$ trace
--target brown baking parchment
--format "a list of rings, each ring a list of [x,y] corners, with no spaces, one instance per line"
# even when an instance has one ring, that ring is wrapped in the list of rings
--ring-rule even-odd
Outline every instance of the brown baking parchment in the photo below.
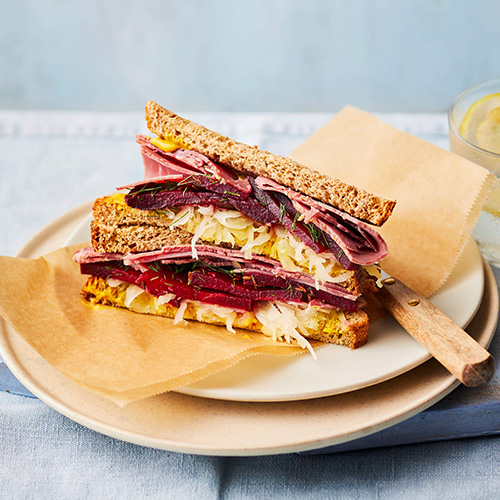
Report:
[[[80,245],[61,249],[37,259],[25,259],[0,256],[0,314],[14,330],[54,367],[83,387],[121,404],[185,386],[233,365],[246,357],[258,354],[287,355],[306,354],[301,348],[283,343],[274,343],[264,334],[242,331],[238,334],[230,334],[224,328],[195,322],[186,322],[185,326],[173,324],[172,319],[134,313],[117,308],[107,307],[93,308],[80,299],[80,291],[86,279],[79,271],[79,266],[72,261],[72,255]]]
[[[388,274],[396,276],[416,291],[426,296],[433,294],[444,284],[455,266],[470,236],[495,177],[485,169],[456,155],[388,125],[368,113],[352,107],[346,107],[329,122],[294,151],[290,156],[296,160],[319,171],[380,196],[398,201],[393,214],[380,230],[389,247],[389,254],[381,266]]]

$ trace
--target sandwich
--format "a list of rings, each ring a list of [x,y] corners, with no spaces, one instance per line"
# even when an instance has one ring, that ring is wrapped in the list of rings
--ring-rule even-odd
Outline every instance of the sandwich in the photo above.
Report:
[[[395,202],[378,197],[313,170],[292,160],[235,141],[183,118],[150,101],[146,107],[146,120],[153,137],[138,135],[137,139],[144,165],[144,180],[118,187],[118,193],[97,199],[94,204],[91,226],[92,247],[79,250],[73,259],[80,264],[82,274],[89,275],[81,294],[90,304],[122,307],[135,312],[172,317],[175,323],[190,320],[221,325],[234,333],[236,328],[262,332],[276,340],[284,340],[310,349],[309,338],[356,348],[366,343],[369,325],[363,294],[376,291],[380,272],[378,264],[387,254],[387,245],[373,226],[381,226],[392,213]]]

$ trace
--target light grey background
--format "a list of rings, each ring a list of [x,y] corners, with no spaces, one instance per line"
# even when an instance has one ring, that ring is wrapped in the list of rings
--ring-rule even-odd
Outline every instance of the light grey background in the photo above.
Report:
[[[248,1],[204,0],[86,0],[0,0],[0,109],[43,109],[140,110],[147,99],[153,99],[176,111],[311,111],[332,112],[349,103],[371,111],[444,111],[462,90],[474,84],[500,77],[500,2],[493,0],[308,0],[252,0]]]

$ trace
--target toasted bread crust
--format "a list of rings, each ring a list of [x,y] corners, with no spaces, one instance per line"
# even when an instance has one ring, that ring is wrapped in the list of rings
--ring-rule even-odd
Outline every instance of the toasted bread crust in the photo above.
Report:
[[[179,228],[170,227],[171,221],[158,216],[152,217],[149,212],[129,207],[124,204],[110,202],[110,197],[105,197],[95,200],[93,208],[94,220],[91,221],[91,236],[92,246],[95,251],[109,253],[136,253],[157,250],[169,245],[190,244],[192,238],[191,234]]]
[[[361,308],[356,311],[344,313],[348,325],[343,325],[337,330],[329,332],[322,330],[315,332],[308,330],[309,334],[308,338],[344,346],[354,349],[359,347],[366,343],[369,327],[369,322],[368,315]],[[81,294],[84,299],[94,305],[102,305],[125,308],[138,313],[140,311],[134,311],[133,303],[128,307],[124,306],[115,293],[104,294],[100,292],[111,289],[106,280],[98,277],[91,276],[87,281],[82,290]],[[239,315],[233,322],[234,327],[258,332],[262,332],[262,325],[251,312],[248,312],[244,320]],[[164,316],[171,318],[175,317],[177,310],[176,306],[168,306],[157,312],[150,312],[149,314]],[[212,312],[210,319],[204,319],[202,322],[224,326],[226,324],[226,320]],[[192,317],[185,313],[183,318],[192,320],[197,318]],[[248,315],[253,315],[253,321],[249,322]],[[94,289],[99,291],[98,298],[94,293]]]
[[[348,329],[337,332],[329,333],[324,333],[323,331],[315,332],[310,332],[309,338],[324,342],[337,344],[354,349],[360,347],[366,343],[367,341],[369,329],[369,319],[367,313],[362,309],[358,309],[357,311],[351,312],[345,312],[344,314],[349,325]]]
[[[311,169],[289,158],[276,155],[235,141],[179,116],[152,101],[146,103],[146,119],[149,129],[160,137],[179,137],[190,148],[205,155],[211,159],[244,173],[264,176],[297,191],[331,205],[361,220],[380,226],[385,222],[392,212],[396,202],[378,197]]]

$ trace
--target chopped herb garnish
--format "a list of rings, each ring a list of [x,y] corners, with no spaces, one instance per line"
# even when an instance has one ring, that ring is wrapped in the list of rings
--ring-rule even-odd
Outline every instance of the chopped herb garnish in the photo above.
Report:
[[[184,218],[188,213],[188,211],[185,211],[185,212],[170,224],[169,227],[172,226]]]
[[[297,211],[295,214],[294,219],[292,225],[291,231],[293,232],[294,231],[296,226],[296,222],[297,222],[300,216],[300,213]]]
[[[289,292],[290,293],[290,297],[293,297],[293,294],[294,290],[291,284],[288,284],[288,285],[285,290]]]
[[[225,190],[223,194],[223,196],[230,194],[228,195],[238,196],[239,198],[240,194],[239,193],[235,193],[230,191]]]
[[[178,183],[178,186],[181,186],[187,183],[189,183],[190,179],[192,179],[193,178],[195,174],[190,174],[190,175],[183,179]]]
[[[135,188],[130,191],[128,195],[134,197],[141,194],[149,193],[152,197],[158,193],[164,191],[170,191],[176,189],[176,184],[171,182],[167,182],[159,184],[145,184],[141,186]]]
[[[286,214],[286,208],[284,204],[282,203],[280,203],[280,216],[279,220],[281,223],[283,219]]]
[[[308,230],[310,235],[314,242],[319,242],[321,237],[321,233],[322,231],[313,224],[311,223],[307,223],[309,224],[305,224],[305,225]]]
[[[157,272],[160,272],[162,269],[162,267],[160,263],[158,262],[153,262],[153,263],[148,265],[149,269],[153,270]]]

